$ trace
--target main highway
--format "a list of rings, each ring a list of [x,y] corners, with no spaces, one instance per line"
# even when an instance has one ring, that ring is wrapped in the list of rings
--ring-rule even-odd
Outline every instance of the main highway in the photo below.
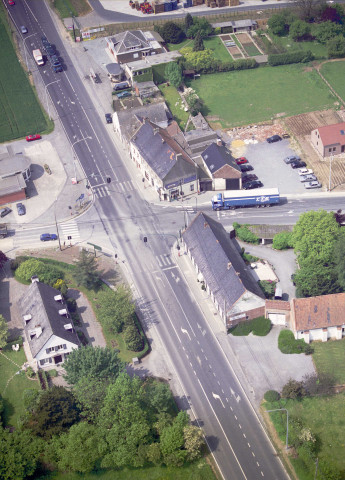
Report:
[[[112,182],[108,197],[97,198],[93,212],[95,216],[88,227],[97,224],[108,236],[112,250],[126,260],[127,274],[146,322],[159,336],[172,362],[174,371],[197,422],[203,429],[209,447],[224,479],[239,480],[252,480],[262,478],[270,480],[282,480],[288,477],[238,379],[232,363],[224,355],[208,323],[188,289],[171,253],[175,240],[167,220],[174,210],[162,215],[159,209],[143,201],[138,191],[134,189],[127,196],[119,186],[122,182],[132,182],[124,163],[90,98],[65,48],[45,3],[41,0],[16,0],[15,8],[9,7],[12,20],[17,26],[26,25],[31,36],[25,44],[29,55],[34,48],[41,48],[41,36],[45,35],[57,48],[64,64],[64,73],[54,74],[49,65],[40,68],[39,72],[45,87],[45,93],[50,96],[71,147],[78,158],[84,173],[94,191],[106,185],[106,177],[110,177]],[[168,261],[163,265],[159,260],[164,257]],[[147,243],[142,242],[145,235],[148,239]],[[290,204],[285,208],[293,209]]]

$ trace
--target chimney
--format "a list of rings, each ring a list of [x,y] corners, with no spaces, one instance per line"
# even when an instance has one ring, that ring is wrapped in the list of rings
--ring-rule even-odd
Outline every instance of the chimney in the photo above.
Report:
[[[37,338],[41,336],[40,335],[42,334],[42,329],[40,325],[39,325],[35,327],[36,335]]]
[[[34,283],[38,283],[39,281],[39,280],[38,276],[35,275],[31,277],[31,282]]]
[[[26,325],[32,318],[32,315],[31,314],[27,314],[23,316],[23,318],[25,322]]]
[[[222,140],[219,138],[217,138],[217,144],[218,146],[222,146],[223,144]]]

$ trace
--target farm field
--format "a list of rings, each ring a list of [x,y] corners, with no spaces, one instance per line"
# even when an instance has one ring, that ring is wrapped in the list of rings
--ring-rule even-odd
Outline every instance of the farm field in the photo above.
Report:
[[[333,107],[336,100],[322,80],[315,71],[309,71],[300,65],[288,65],[276,67],[263,67],[251,70],[238,71],[207,75],[203,75],[198,79],[185,82],[195,90],[204,103],[204,113],[211,122],[219,124],[224,128],[261,122],[270,120],[276,116],[291,116],[306,112],[325,109]]]
[[[345,100],[345,86],[344,82],[345,70],[345,61],[331,61],[322,65],[320,70],[322,74],[334,89],[339,96]]]
[[[2,47],[0,53],[0,109],[1,113],[0,124],[0,143],[22,137],[29,134],[41,133],[48,127],[43,113],[37,99],[24,71],[20,65],[4,24],[4,17],[0,15],[0,42]]]
[[[182,130],[184,129],[189,117],[189,112],[184,111],[184,106],[178,93],[175,87],[171,86],[161,85],[159,87],[161,91],[165,98],[165,100],[175,119]]]

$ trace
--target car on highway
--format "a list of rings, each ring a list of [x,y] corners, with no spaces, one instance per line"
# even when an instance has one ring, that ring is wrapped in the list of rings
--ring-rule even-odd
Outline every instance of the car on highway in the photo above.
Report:
[[[27,28],[23,25],[24,26],[20,26],[21,33],[24,34],[28,33],[28,32]]]
[[[298,170],[298,174],[301,175],[305,175],[312,174],[314,173],[312,169],[305,168],[301,168],[299,169]]]
[[[48,37],[42,36],[41,39],[42,44],[45,50],[46,46],[48,46],[50,45],[50,43],[47,38]]]
[[[302,168],[306,167],[306,163],[303,161],[297,160],[299,161],[293,161],[290,165],[293,169]]]
[[[56,72],[62,72],[63,70],[61,63],[57,55],[52,55],[50,58],[50,62],[52,67],[55,73]]]
[[[258,180],[258,179],[257,175],[253,174],[248,174],[250,175],[246,175],[242,177],[242,184],[243,184],[254,181],[254,180]]]
[[[4,207],[6,208],[1,209],[0,213],[0,217],[2,218],[6,216],[7,215],[13,211],[8,207]]]
[[[34,141],[42,138],[41,137],[39,134],[32,134],[34,135],[30,135],[26,136],[26,141],[29,142]]]
[[[322,186],[322,184],[316,180],[315,181],[307,182],[304,183],[304,187],[307,189],[321,188]]]
[[[309,182],[317,180],[317,177],[315,175],[311,174],[307,175],[301,175],[299,178],[301,182]]]
[[[106,122],[107,124],[111,124],[113,120],[112,119],[112,115],[110,113],[106,113],[105,116]]]
[[[284,162],[287,164],[290,164],[295,161],[299,161],[301,160],[300,157],[299,157],[295,155],[292,155],[288,156],[284,158]]]
[[[248,163],[249,164],[244,164],[240,165],[240,169],[242,173],[246,172],[251,171],[254,169],[253,166]]]
[[[282,140],[282,138],[278,135],[274,135],[270,137],[269,137],[266,139],[267,143],[274,143]]]
[[[243,187],[243,189],[248,190],[246,189],[251,189],[263,187],[263,186],[262,182],[258,180],[254,180],[244,184]]]
[[[40,240],[43,241],[53,241],[58,239],[57,235],[55,234],[45,233],[40,235]]]
[[[21,216],[26,214],[26,211],[25,206],[21,203],[17,203],[16,206],[18,214],[19,215]]]
[[[239,157],[241,158],[237,158],[235,161],[237,165],[240,165],[248,163],[248,160],[244,157]]]

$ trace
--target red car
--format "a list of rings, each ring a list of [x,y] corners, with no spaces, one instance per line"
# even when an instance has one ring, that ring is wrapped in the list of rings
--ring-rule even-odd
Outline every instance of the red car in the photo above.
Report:
[[[41,136],[38,134],[33,134],[35,135],[30,135],[26,136],[26,141],[28,141],[28,142],[36,140],[41,139]]]
[[[236,164],[239,165],[243,164],[248,163],[248,161],[245,157],[241,157],[236,159]]]
[[[15,2],[12,0],[8,0],[8,4],[11,6],[15,5]]]

